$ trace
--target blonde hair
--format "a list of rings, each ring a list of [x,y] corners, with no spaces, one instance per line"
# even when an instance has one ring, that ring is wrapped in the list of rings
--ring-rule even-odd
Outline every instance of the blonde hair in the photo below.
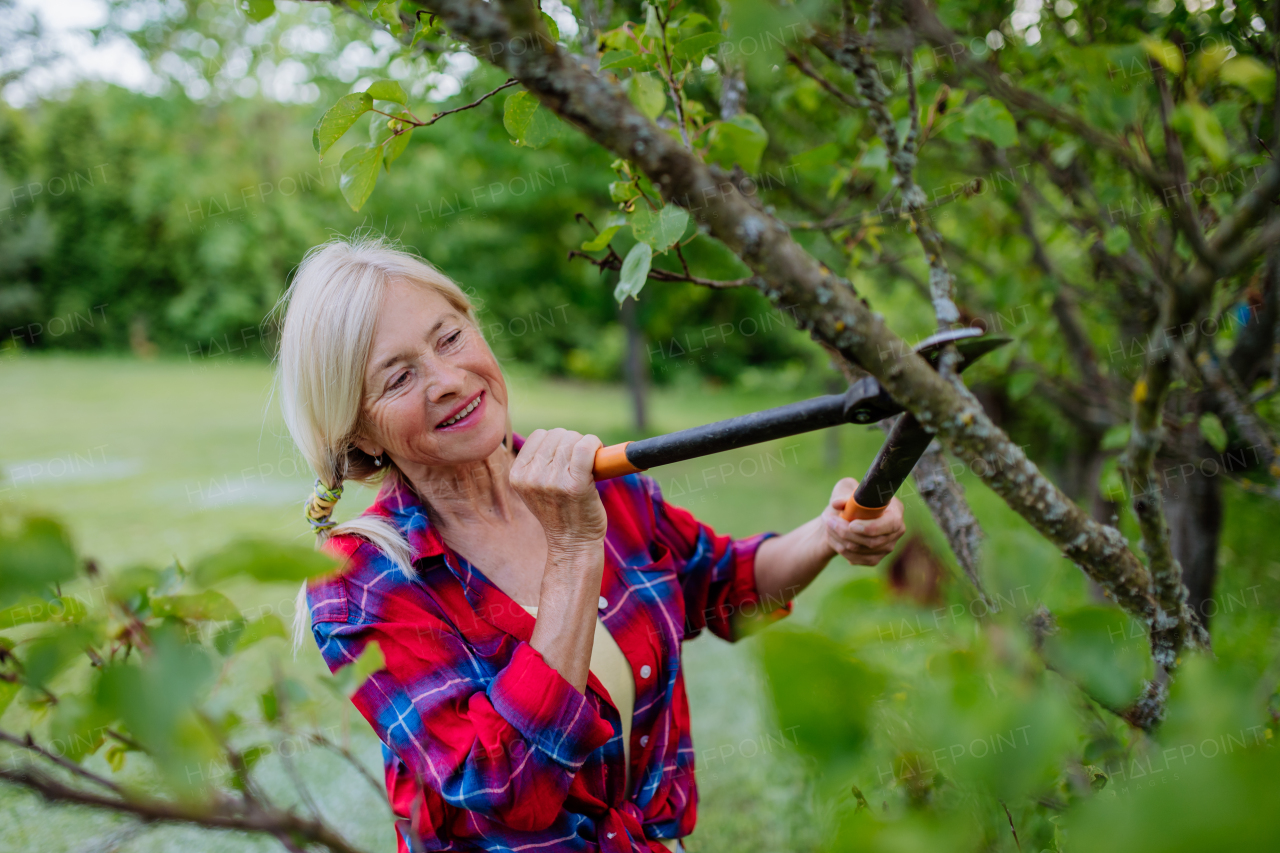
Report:
[[[308,252],[272,314],[282,318],[277,366],[277,382],[285,423],[294,441],[325,491],[338,492],[345,481],[352,480],[371,485],[397,473],[388,458],[380,467],[354,443],[360,429],[366,365],[384,295],[390,282],[407,282],[437,293],[476,328],[480,328],[471,301],[458,285],[426,261],[396,247],[378,235],[368,233],[330,240]],[[365,515],[336,525],[329,522],[332,506],[310,499],[307,512],[317,531],[317,548],[331,536],[353,534],[372,542],[408,579],[414,576],[411,547],[403,535],[387,520]],[[295,649],[306,631],[305,583],[299,594],[294,623]]]

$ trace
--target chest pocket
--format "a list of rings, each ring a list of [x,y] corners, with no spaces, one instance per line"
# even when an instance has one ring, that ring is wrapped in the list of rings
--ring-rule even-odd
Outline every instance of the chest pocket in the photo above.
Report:
[[[670,664],[678,659],[685,626],[685,604],[675,558],[664,545],[654,542],[649,545],[647,556],[649,562],[639,561],[619,567],[619,575],[630,589],[630,594],[638,600],[652,626],[651,632],[659,647],[661,656]]]

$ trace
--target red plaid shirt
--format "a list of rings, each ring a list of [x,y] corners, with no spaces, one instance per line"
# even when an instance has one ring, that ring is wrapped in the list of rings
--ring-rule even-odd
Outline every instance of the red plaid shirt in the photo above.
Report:
[[[761,610],[754,577],[755,552],[768,533],[737,541],[717,534],[682,508],[666,505],[654,480],[634,475],[597,484],[608,519],[599,615],[631,665],[636,690],[630,750],[631,787],[626,791],[619,712],[593,673],[586,694],[579,693],[528,644],[536,620],[442,541],[411,488],[390,478],[367,514],[385,517],[408,537],[418,575],[409,580],[372,544],[353,536],[333,537],[328,548],[346,561],[339,574],[311,585],[308,594],[314,636],[331,671],[356,659],[370,640],[379,641],[386,667],[368,678],[352,699],[384,744],[385,774],[401,850],[666,851],[653,839],[685,837],[694,829],[697,799],[688,707],[681,669],[681,643],[707,627],[724,639],[735,640],[735,619]]]

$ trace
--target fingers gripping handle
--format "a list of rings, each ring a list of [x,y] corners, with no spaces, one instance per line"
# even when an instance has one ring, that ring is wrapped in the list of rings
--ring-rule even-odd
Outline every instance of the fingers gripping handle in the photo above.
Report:
[[[624,443],[603,447],[597,450],[593,465],[593,476],[596,481],[605,480],[640,472],[645,469],[638,468],[629,461],[626,455],[626,448],[631,442]]]
[[[878,518],[886,511],[888,505],[880,507],[865,507],[859,504],[851,494],[841,513],[843,519],[847,521],[858,520],[866,520]]]

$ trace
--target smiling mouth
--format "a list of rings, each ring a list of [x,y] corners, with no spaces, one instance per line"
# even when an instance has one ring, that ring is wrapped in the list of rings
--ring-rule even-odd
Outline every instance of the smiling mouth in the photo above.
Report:
[[[474,399],[455,414],[446,420],[437,425],[437,429],[452,426],[463,420],[478,408],[483,398],[483,390]]]

